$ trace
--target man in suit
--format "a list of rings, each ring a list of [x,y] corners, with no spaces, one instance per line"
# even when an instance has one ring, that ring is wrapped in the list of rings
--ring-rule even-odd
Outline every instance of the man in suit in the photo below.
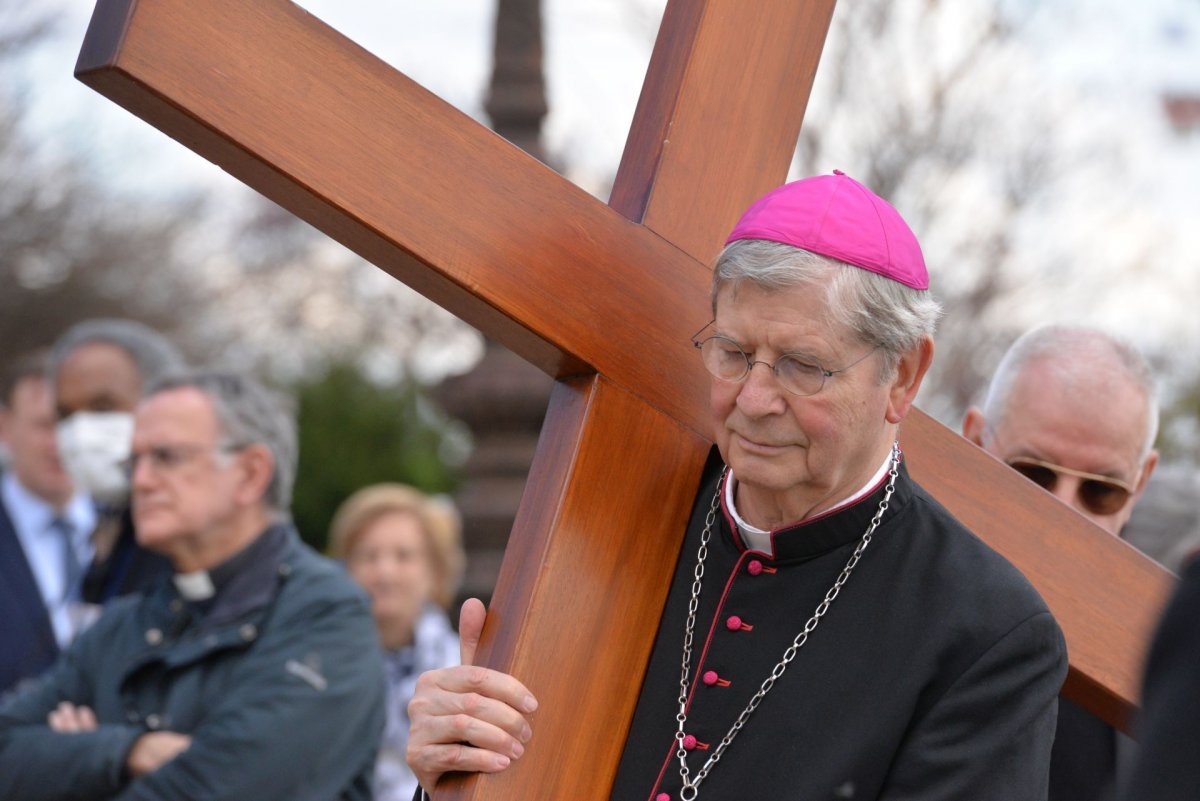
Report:
[[[0,380],[0,440],[8,452],[9,468],[0,479],[0,696],[49,667],[79,629],[86,615],[80,600],[81,573],[91,557],[89,536],[96,520],[92,505],[86,496],[73,492],[72,484],[59,459],[55,438],[55,416],[44,356],[35,354],[19,359]]]

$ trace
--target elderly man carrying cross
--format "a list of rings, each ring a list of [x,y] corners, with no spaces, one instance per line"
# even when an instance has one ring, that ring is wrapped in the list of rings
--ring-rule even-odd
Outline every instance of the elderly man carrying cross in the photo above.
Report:
[[[706,469],[677,566],[674,578],[644,681],[632,723],[611,798],[660,801],[754,797],[760,799],[1044,799],[1057,696],[1067,669],[1062,633],[1038,595],[1016,569],[976,538],[910,479],[896,438],[933,357],[932,331],[938,314],[917,240],[894,208],[848,177],[838,173],[788,184],[763,197],[740,219],[715,267],[712,320],[694,339],[710,375],[713,434],[718,452]],[[468,666],[426,673],[412,702],[409,762],[427,790],[447,771],[499,771],[521,756],[532,733],[527,715],[537,706],[530,692],[512,676]],[[483,620],[482,604],[468,602],[463,611],[464,663],[469,665]],[[580,731],[581,738],[621,735]]]

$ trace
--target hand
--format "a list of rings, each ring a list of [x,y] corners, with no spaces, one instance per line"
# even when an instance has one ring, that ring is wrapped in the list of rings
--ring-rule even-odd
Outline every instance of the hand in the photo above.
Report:
[[[506,769],[512,760],[521,756],[532,732],[525,715],[537,710],[537,702],[529,691],[512,676],[472,665],[486,614],[483,604],[477,599],[469,599],[463,605],[460,617],[461,666],[426,672],[419,677],[408,710],[411,723],[406,759],[422,787],[430,792],[444,773],[454,771],[494,773]]]
[[[63,701],[52,711],[47,715],[47,723],[53,731],[61,733],[75,733],[93,731],[98,728],[98,722],[94,713],[88,706],[76,706],[69,702]]]
[[[190,747],[192,740],[190,736],[168,731],[144,733],[136,740],[126,759],[126,766],[130,776],[137,777],[155,771]]]

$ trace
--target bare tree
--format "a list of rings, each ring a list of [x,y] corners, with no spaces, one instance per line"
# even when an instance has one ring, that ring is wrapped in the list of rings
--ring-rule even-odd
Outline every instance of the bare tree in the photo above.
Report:
[[[21,95],[26,89],[15,80],[0,87],[0,282],[0,364],[23,350],[48,344],[75,321],[96,315],[137,318],[173,337],[196,359],[261,371],[284,382],[322,370],[326,364],[352,359],[383,380],[411,374],[428,380],[467,367],[481,349],[477,335],[465,325],[270,202],[244,189],[189,191],[151,197],[118,195],[97,181],[84,159],[62,154],[64,147],[45,148],[30,136]],[[50,17],[10,0],[0,0],[0,64],[15,64],[54,33]]]
[[[921,399],[924,408],[954,427],[986,382],[1004,347],[1041,314],[1085,309],[1103,287],[1087,257],[1047,230],[1048,220],[1085,198],[1083,186],[1119,186],[1125,178],[1124,139],[1086,113],[1087,103],[1067,84],[1047,79],[1025,33],[1038,22],[1038,4],[1016,4],[993,0],[859,0],[838,5],[797,151],[796,172],[809,175],[841,167],[896,204],[917,231],[946,311],[938,339],[939,354]],[[1154,258],[1149,245],[1140,258]]]
[[[89,178],[84,166],[68,157],[49,160],[24,131],[25,109],[18,86],[0,90],[0,230],[0,318],[0,362],[30,348],[47,345],[70,324],[87,316],[127,316],[141,319],[169,333],[180,328],[180,303],[193,295],[194,288],[178,268],[181,234],[188,220],[202,209],[198,198],[153,204],[107,197]],[[0,63],[8,68],[53,31],[49,17],[16,13],[16,5],[0,3]]]
[[[227,247],[213,251],[197,265],[200,280],[215,310],[219,310],[220,324],[196,335],[206,339],[205,348],[227,363],[260,370],[285,381],[322,370],[328,363],[354,361],[370,375],[387,382],[410,377],[426,383],[469,368],[481,351],[481,339],[471,327],[273,203],[255,196],[230,232]]]

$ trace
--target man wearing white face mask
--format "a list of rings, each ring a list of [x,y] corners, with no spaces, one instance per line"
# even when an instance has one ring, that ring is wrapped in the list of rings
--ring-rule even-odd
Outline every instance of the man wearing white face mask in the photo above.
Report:
[[[77,487],[93,497],[102,518],[93,536],[95,559],[84,577],[82,596],[85,601],[99,604],[128,593],[142,591],[160,574],[169,570],[167,561],[137,546],[129,511],[129,487],[123,464],[130,454],[134,411],[146,388],[164,375],[184,369],[184,361],[175,347],[152,329],[131,320],[97,319],[84,321],[73,326],[55,343],[50,369],[59,424],[57,433],[61,459]]]

